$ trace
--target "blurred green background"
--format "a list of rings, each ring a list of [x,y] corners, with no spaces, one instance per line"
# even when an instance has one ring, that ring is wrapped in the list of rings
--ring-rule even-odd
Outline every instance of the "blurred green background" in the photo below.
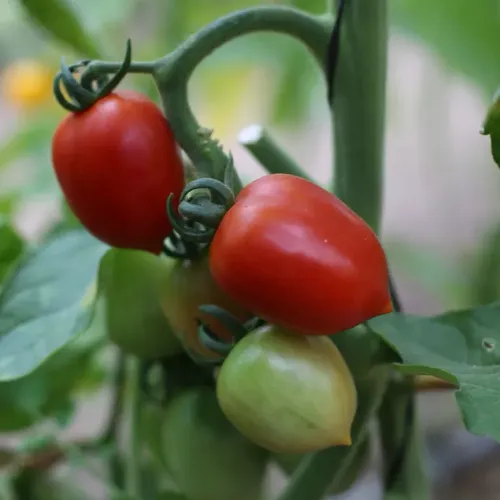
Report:
[[[385,197],[383,238],[407,311],[426,314],[498,300],[500,293],[500,175],[490,155],[488,139],[478,135],[492,93],[500,83],[500,3],[496,0],[467,1],[390,0],[390,30]],[[51,135],[64,113],[52,97],[51,84],[62,55],[68,63],[91,54],[115,61],[122,57],[127,37],[132,39],[134,60],[148,60],[160,57],[202,26],[233,10],[263,3],[293,5],[318,14],[323,12],[326,0],[267,1],[231,0],[69,0],[65,3],[45,0],[0,0],[0,218],[13,224],[28,241],[37,242],[61,217],[61,196],[50,165]],[[331,174],[330,125],[322,75],[302,46],[280,35],[256,34],[233,41],[206,60],[197,71],[190,87],[193,108],[201,123],[214,128],[216,136],[231,150],[243,179],[247,181],[264,173],[237,141],[239,130],[253,123],[262,123],[317,181],[327,182]],[[440,395],[424,401],[422,412],[430,432],[454,429],[460,424],[451,399]],[[462,441],[454,435],[454,439],[438,449],[447,457],[449,467],[459,467],[480,441],[466,442],[468,453],[444,452]],[[128,77],[124,85],[141,90],[156,99],[156,90],[148,76]],[[453,498],[477,498],[488,494],[474,485],[474,496],[467,496],[467,484],[453,492]],[[98,402],[84,410],[86,425],[98,420]],[[73,26],[56,8],[63,6],[75,17]],[[492,462],[500,471],[500,460],[496,454]],[[439,498],[448,498],[445,486]]]

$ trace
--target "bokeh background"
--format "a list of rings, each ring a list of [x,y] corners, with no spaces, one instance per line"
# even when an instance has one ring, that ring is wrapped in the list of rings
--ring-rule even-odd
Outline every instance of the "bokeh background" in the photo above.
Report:
[[[387,111],[385,198],[382,236],[407,312],[426,314],[498,300],[500,291],[500,174],[490,155],[489,139],[478,134],[495,88],[500,85],[500,1],[492,0],[469,1],[393,0],[390,4],[390,34]],[[248,125],[260,123],[322,184],[331,176],[331,132],[322,74],[300,44],[278,34],[254,34],[237,39],[216,52],[198,68],[191,85],[191,103],[201,123],[215,129],[215,134],[231,152],[245,182],[264,174],[263,170],[238,143],[238,132]],[[50,164],[50,138],[63,113],[52,97],[52,80],[62,55],[69,63],[83,56],[32,23],[18,0],[0,0],[0,217],[11,220],[25,237],[36,243],[61,216],[61,197]],[[69,0],[97,51],[104,59],[120,60],[128,37],[132,38],[134,60],[151,60],[165,54],[196,30],[229,11],[263,3],[289,4],[320,14],[325,7],[325,0],[267,1],[231,0]],[[419,404],[425,433],[428,471],[435,482],[435,499],[500,499],[500,447],[491,442],[464,432],[451,394],[439,392],[422,396]],[[105,390],[83,401],[75,423],[67,432],[76,436],[91,434],[102,424]],[[368,499],[379,498],[375,461],[373,470],[345,498]],[[156,91],[149,77],[129,77],[124,85],[136,88],[156,98]],[[284,478],[273,472],[270,483],[277,488]]]

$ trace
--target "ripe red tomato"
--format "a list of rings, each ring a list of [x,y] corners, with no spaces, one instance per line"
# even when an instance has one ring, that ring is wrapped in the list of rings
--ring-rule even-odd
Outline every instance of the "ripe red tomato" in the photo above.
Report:
[[[221,288],[243,306],[268,322],[305,334],[316,335],[332,334],[352,327],[371,318],[392,311],[388,286],[388,270],[384,252],[375,234],[366,223],[335,196],[311,182],[295,176],[283,174],[275,174],[261,177],[244,188],[221,222],[210,246],[210,267],[212,275]]]
[[[159,253],[164,239],[172,229],[165,209],[166,199],[172,192],[177,198],[184,186],[184,169],[175,139],[167,121],[158,107],[145,96],[135,92],[124,91],[110,94],[99,100],[87,110],[66,116],[56,130],[52,144],[52,160],[58,181],[71,209],[88,231],[104,242],[115,247],[142,250]]]

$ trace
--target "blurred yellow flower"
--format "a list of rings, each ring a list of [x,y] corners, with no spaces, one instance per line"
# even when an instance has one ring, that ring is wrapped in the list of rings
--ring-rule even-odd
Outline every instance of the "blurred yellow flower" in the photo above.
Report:
[[[2,95],[6,101],[12,105],[25,110],[30,110],[41,106],[49,101],[52,97],[52,87],[53,75],[51,69],[39,61],[26,59],[20,59],[9,65],[4,71],[0,78],[1,84]]]

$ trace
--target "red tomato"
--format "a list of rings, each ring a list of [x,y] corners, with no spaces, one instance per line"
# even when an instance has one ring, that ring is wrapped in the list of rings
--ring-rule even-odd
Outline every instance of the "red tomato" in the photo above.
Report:
[[[143,250],[160,253],[164,239],[172,229],[165,208],[167,196],[172,193],[178,197],[184,185],[184,173],[183,166],[175,139],[167,121],[158,107],[145,96],[135,92],[125,91],[108,95],[83,112],[70,114],[58,126],[52,141],[52,158],[56,176],[71,209],[88,231],[104,242],[114,247]]]
[[[244,307],[269,322],[304,334],[317,335],[333,334],[352,327],[371,318],[392,311],[388,287],[388,270],[384,252],[375,234],[365,222],[335,196],[311,182],[291,175],[274,174],[259,178],[243,189],[223,219],[210,245],[210,267],[212,275],[221,288]]]

